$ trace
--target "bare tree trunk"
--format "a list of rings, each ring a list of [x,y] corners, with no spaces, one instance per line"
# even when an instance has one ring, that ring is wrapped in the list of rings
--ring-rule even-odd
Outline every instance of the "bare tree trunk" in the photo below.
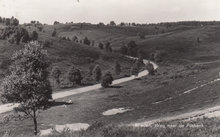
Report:
[[[33,115],[34,127],[34,135],[37,135],[37,125],[36,112],[35,107],[33,111]]]

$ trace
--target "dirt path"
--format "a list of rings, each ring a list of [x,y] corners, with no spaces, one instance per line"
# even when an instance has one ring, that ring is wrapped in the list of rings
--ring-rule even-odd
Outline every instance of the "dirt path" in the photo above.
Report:
[[[95,85],[89,86],[76,89],[74,89],[62,92],[63,91],[56,93],[52,94],[53,99],[58,99],[74,95],[83,93],[95,90],[102,88],[100,83]],[[138,76],[133,76],[133,75],[129,77],[119,79],[115,80],[114,80],[112,85],[114,85],[122,83],[133,80],[137,78],[138,78],[148,75],[148,71],[146,70],[143,71],[138,74]],[[0,114],[3,113],[11,111],[20,104],[3,104],[5,105],[0,105]],[[158,65],[153,62],[151,62],[153,65],[155,70],[156,69],[158,68]],[[148,63],[148,60],[143,60],[145,65],[146,64]],[[137,58],[132,57],[128,57],[128,58],[135,59]]]

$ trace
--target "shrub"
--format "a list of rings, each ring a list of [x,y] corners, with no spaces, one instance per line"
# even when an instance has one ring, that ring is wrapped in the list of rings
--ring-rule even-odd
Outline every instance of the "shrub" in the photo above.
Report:
[[[75,66],[71,66],[68,72],[68,80],[74,84],[74,83],[80,85],[81,84],[81,80],[83,79],[81,75],[81,71],[77,68]]]
[[[84,44],[89,45],[90,45],[91,42],[90,41],[86,36],[84,39]]]
[[[110,42],[107,42],[105,48],[106,52],[112,52],[112,47],[110,46]]]
[[[52,77],[56,82],[57,83],[59,84],[60,82],[60,77],[61,73],[60,69],[56,66],[52,69],[51,74]]]
[[[146,63],[146,68],[148,71],[150,75],[154,75],[154,71],[155,72],[153,64],[148,61],[147,65]]]
[[[102,50],[103,50],[104,46],[102,43],[99,43],[98,47]]]
[[[136,56],[137,52],[137,48],[136,50],[137,45],[135,41],[130,41],[127,46],[128,47],[127,50],[127,54],[131,56]]]
[[[38,33],[35,31],[33,31],[31,36],[31,40],[35,41],[38,40]]]
[[[52,33],[52,37],[55,37],[57,33],[55,28],[54,31]]]
[[[113,81],[113,78],[111,73],[109,72],[108,72],[103,76],[101,86],[105,88],[108,87],[110,86],[108,85],[111,85]]]
[[[77,42],[78,41],[78,37],[76,36],[75,36],[71,39],[75,42]]]
[[[131,69],[131,75],[133,75],[138,76],[141,66],[143,62],[142,61],[144,60],[138,59],[137,59],[133,65]]]
[[[113,21],[111,21],[110,24],[112,26],[116,26],[116,23]]]
[[[100,65],[96,65],[93,70],[93,74],[95,81],[100,81],[101,79],[102,74],[101,69],[99,66]]]

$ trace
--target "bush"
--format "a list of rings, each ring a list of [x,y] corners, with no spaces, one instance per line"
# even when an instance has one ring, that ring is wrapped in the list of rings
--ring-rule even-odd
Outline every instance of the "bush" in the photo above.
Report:
[[[77,68],[75,66],[71,66],[68,72],[68,80],[74,84],[76,84],[80,85],[81,84],[81,80],[83,79],[81,75],[81,71]]]
[[[107,42],[105,48],[106,52],[112,52],[112,47],[110,46],[110,42]]]
[[[38,40],[38,33],[35,31],[33,31],[31,36],[31,40],[35,41]]]
[[[60,69],[56,66],[52,69],[51,74],[52,78],[56,81],[56,83],[60,84],[60,77],[61,73]]]
[[[90,45],[91,42],[90,41],[86,36],[84,39],[84,44],[89,45]]]
[[[52,33],[52,37],[55,37],[57,33],[55,28],[54,31]]]
[[[99,43],[98,47],[102,50],[103,50],[104,46],[102,43]]]
[[[147,69],[150,75],[154,75],[155,69],[154,71],[154,67],[152,63],[148,62],[146,65],[146,69]]]
[[[100,81],[101,79],[102,74],[101,69],[99,66],[100,65],[96,65],[93,70],[93,74],[95,81]]]
[[[113,78],[111,73],[109,72],[108,72],[103,76],[101,86],[105,88],[108,87],[110,86],[108,85],[111,85],[113,81]]]
[[[131,75],[133,75],[138,76],[141,66],[143,62],[142,61],[144,60],[138,59],[137,59],[133,65],[131,69]]]

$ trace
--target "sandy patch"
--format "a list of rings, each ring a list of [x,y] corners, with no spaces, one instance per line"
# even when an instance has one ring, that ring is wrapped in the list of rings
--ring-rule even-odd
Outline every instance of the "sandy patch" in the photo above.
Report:
[[[132,109],[118,108],[113,108],[115,109],[111,109],[106,111],[102,113],[104,116],[116,115],[117,114],[124,113],[128,111],[131,111]]]
[[[57,125],[53,128],[48,129],[46,130],[42,130],[40,131],[40,135],[43,136],[50,135],[54,130],[58,132],[62,132],[64,129],[68,129],[74,132],[75,131],[86,130],[89,126],[89,124],[83,123],[75,123],[73,124],[58,125]]]

